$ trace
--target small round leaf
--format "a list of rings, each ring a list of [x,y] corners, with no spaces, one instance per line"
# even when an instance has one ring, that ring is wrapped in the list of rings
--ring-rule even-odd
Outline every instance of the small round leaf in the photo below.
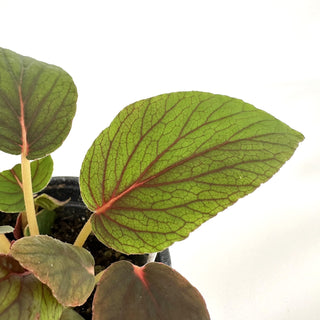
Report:
[[[25,208],[23,192],[22,188],[21,165],[19,164],[10,169],[11,170],[6,170],[0,173],[0,210],[4,212],[16,212],[23,211]],[[50,180],[52,175],[53,167],[53,162],[51,156],[47,156],[47,157],[33,161],[31,163],[31,177],[32,181],[33,193],[37,193],[46,187]]]

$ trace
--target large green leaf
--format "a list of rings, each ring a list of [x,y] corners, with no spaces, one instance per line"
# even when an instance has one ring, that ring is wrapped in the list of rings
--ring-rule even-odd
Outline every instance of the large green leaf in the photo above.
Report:
[[[116,320],[158,320],[162,319],[171,320],[181,319],[196,320],[206,320],[210,319],[205,303],[200,293],[184,278],[180,274],[164,264],[156,263],[150,263],[143,267],[137,267],[127,261],[121,261],[113,264],[105,271],[98,285],[93,304],[93,319]]]
[[[91,293],[95,285],[94,272],[94,260],[90,253],[83,248],[77,247],[67,243],[62,242],[45,235],[30,237],[25,237],[18,240],[12,245],[11,252],[12,256],[25,268],[31,271],[41,282],[45,284],[51,289],[53,294],[58,301],[65,306],[75,306],[82,305],[87,299]]]
[[[18,154],[22,153],[22,147],[26,150],[28,159],[34,159],[42,157],[50,153],[60,146],[70,131],[72,120],[75,114],[77,95],[77,91],[72,79],[65,71],[58,67],[41,62],[31,58],[20,55],[6,49],[0,48],[0,150],[13,154]]]
[[[303,140],[303,136],[269,114],[243,101],[225,96],[199,92],[179,92],[158,96],[137,102],[122,110],[107,129],[102,132],[89,150],[82,165],[80,180],[81,194],[87,206],[95,212],[92,218],[92,228],[98,239],[110,247],[126,253],[140,253],[161,251],[176,241],[186,238],[190,232],[207,220],[234,203],[240,198],[252,192],[262,183],[266,181],[291,157],[299,142]]]
[[[52,294],[49,288],[38,280],[34,275],[20,266],[19,263],[10,256],[0,255],[0,320],[11,320],[15,319],[24,320],[36,319],[47,320],[58,320],[63,310],[63,308],[52,295]]]
[[[7,170],[0,173],[0,211],[7,212],[16,212],[23,211],[25,208],[23,192],[22,188],[21,165],[19,164],[10,170]],[[53,162],[51,156],[47,156],[47,157],[37,160],[31,162],[31,173],[33,192],[35,193],[40,191],[47,186],[51,178],[53,169]]]

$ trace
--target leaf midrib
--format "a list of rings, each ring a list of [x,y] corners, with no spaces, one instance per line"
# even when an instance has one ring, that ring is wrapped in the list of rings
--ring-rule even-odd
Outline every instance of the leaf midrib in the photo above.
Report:
[[[118,188],[122,180],[122,178],[126,170],[127,166],[135,152],[145,136],[165,117],[166,113],[152,126],[147,130],[143,136],[141,136],[128,158],[126,163],[111,197],[112,198],[96,209],[95,213],[99,214],[104,212],[111,208],[114,203],[125,195],[137,188],[144,185],[148,182],[162,175],[176,167],[195,158],[218,149],[226,145],[237,143],[243,141],[251,140],[280,133],[277,133],[257,135],[253,137],[234,140],[230,142],[230,139],[241,132],[258,123],[271,121],[274,119],[265,119],[252,123],[233,134],[227,141],[198,153],[195,153],[167,167],[156,174],[144,180],[141,180],[153,166],[165,154],[182,139],[196,131],[203,126],[235,116],[244,112],[255,112],[256,110],[243,110],[215,120],[205,122],[181,136],[181,135],[188,121],[183,125],[177,138],[150,163],[140,175],[133,184],[117,195],[115,195]],[[171,110],[184,98],[181,98],[169,109]],[[201,100],[197,107],[204,102]],[[224,105],[230,101],[228,100],[222,105]],[[196,177],[193,177],[188,179],[191,180]],[[188,118],[189,120],[191,115],[190,114]],[[220,167],[218,171],[222,170]],[[214,110],[215,113],[218,110]]]

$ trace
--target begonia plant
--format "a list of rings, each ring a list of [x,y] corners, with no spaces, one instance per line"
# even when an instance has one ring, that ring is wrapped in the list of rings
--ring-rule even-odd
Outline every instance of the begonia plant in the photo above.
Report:
[[[185,238],[203,223],[253,191],[273,176],[290,157],[303,139],[303,135],[267,113],[241,100],[222,95],[196,91],[163,94],[136,102],[124,108],[92,144],[83,161],[79,176],[81,198],[92,213],[73,243],[67,243],[51,237],[50,228],[56,222],[48,217],[55,207],[64,204],[39,192],[46,187],[52,177],[53,161],[50,154],[62,145],[70,130],[76,109],[77,89],[70,75],[61,68],[16,53],[7,49],[0,49],[0,151],[21,156],[21,163],[0,173],[0,204],[1,216],[19,212],[19,222],[15,227],[20,229],[14,240],[8,240],[14,226],[4,225],[0,229],[0,319],[54,319],[83,319],[72,309],[85,303],[94,291],[92,319],[210,319],[204,300],[196,288],[169,266],[154,261],[140,267],[126,261],[119,261],[95,275],[93,256],[83,246],[88,236],[93,233],[105,246],[126,254],[156,253]]]

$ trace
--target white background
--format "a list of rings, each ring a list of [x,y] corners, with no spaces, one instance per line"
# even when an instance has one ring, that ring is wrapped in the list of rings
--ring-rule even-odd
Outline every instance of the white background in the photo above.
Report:
[[[320,165],[319,134],[320,106],[320,2],[316,0],[228,0],[220,1],[154,0],[82,1],[78,0],[34,1],[0,0],[0,46],[62,67],[73,76],[79,92],[78,108],[71,133],[61,148],[52,155],[55,162],[54,175],[78,175],[85,152],[101,130],[108,126],[115,115],[125,106],[138,100],[163,93],[184,90],[197,90],[224,94],[242,99],[270,113],[304,134],[306,138],[289,162],[266,184],[193,232],[188,239],[173,245],[171,250],[174,267],[201,291],[206,301],[212,318],[216,320],[320,320]],[[10,169],[20,158],[1,154],[0,170]]]

